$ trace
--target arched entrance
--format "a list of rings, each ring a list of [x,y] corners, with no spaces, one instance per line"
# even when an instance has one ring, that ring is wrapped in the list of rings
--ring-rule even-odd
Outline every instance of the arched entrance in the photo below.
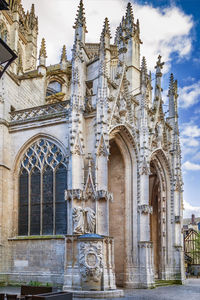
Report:
[[[161,193],[160,195],[161,189],[159,177],[155,165],[152,161],[150,165],[151,174],[149,178],[149,195],[150,205],[151,205],[153,209],[153,213],[151,214],[150,221],[150,238],[153,243],[154,259],[154,274],[156,279],[160,278],[161,276]]]
[[[110,153],[108,165],[108,190],[113,193],[113,202],[110,202],[109,213],[109,232],[110,236],[114,237],[114,252],[115,264],[116,284],[119,286],[123,286],[124,280],[124,271],[125,265],[124,267],[125,255],[125,166],[124,162],[123,157],[118,146],[113,139],[110,143]]]

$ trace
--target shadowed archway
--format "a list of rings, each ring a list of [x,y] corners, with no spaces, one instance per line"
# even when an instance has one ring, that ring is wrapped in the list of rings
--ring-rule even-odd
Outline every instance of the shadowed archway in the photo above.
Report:
[[[113,193],[113,202],[110,203],[109,225],[110,236],[114,237],[114,254],[115,262],[116,282],[118,286],[123,286],[124,278],[124,267],[125,249],[124,244],[125,246],[125,167],[122,155],[119,148],[114,140],[110,144],[110,153],[108,165],[108,187],[109,191]]]

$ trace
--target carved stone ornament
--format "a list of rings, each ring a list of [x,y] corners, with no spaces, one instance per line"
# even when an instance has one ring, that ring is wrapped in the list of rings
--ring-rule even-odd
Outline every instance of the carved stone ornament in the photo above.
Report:
[[[149,165],[147,162],[145,156],[142,162],[141,161],[140,171],[140,175],[149,175],[150,174],[150,170]]]
[[[111,201],[112,203],[113,199],[113,194],[108,192],[108,191],[103,190],[99,190],[96,192],[97,196],[97,200],[101,199],[105,199],[107,201]]]
[[[85,282],[90,281],[99,282],[101,279],[103,271],[103,265],[102,242],[97,241],[99,242],[81,242],[79,245],[79,263],[80,273],[83,281]]]
[[[140,248],[152,248],[153,246],[152,242],[146,241],[140,241],[142,242],[138,242],[139,249]]]
[[[73,228],[74,228],[73,232],[77,234],[81,234],[84,233],[84,212],[83,208],[79,207],[75,207],[74,206],[72,215],[73,221]]]
[[[153,212],[153,207],[149,205],[145,204],[143,205],[139,205],[138,208],[138,212],[142,214],[152,214]]]
[[[90,208],[89,207],[83,208],[79,206],[73,208],[72,218],[73,220],[73,233],[76,234],[93,233],[95,232],[96,220],[96,215],[94,211]]]
[[[106,158],[109,154],[109,152],[106,145],[105,140],[103,135],[101,135],[100,141],[98,146],[97,149],[97,156],[106,156]]]
[[[83,196],[83,191],[79,189],[74,189],[70,190],[66,190],[65,193],[65,200],[72,200],[74,199],[81,200]]]

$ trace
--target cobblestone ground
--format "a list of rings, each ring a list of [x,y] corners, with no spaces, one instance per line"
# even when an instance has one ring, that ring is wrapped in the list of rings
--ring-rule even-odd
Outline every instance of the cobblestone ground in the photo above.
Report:
[[[200,279],[187,279],[185,285],[178,285],[163,287],[159,287],[155,289],[147,290],[143,289],[137,290],[126,290],[125,293],[125,297],[123,298],[109,298],[109,300],[113,299],[118,300],[122,299],[127,300],[136,300],[134,299],[143,300],[152,300],[156,299],[163,300],[200,300]],[[20,288],[18,287],[0,287],[0,293],[20,294]],[[80,300],[80,298],[74,298],[74,300]],[[90,298],[84,298],[87,299],[92,299]]]

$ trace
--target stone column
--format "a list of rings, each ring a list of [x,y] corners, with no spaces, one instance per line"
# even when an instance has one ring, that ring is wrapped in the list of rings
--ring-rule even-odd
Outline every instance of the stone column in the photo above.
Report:
[[[152,208],[149,204],[149,177],[150,169],[145,159],[141,167],[140,177],[140,204],[138,205],[139,223],[139,238],[138,245],[139,255],[140,277],[140,288],[149,288],[155,285],[154,279],[154,275],[153,248],[152,242],[150,240],[150,215],[152,212]]]

